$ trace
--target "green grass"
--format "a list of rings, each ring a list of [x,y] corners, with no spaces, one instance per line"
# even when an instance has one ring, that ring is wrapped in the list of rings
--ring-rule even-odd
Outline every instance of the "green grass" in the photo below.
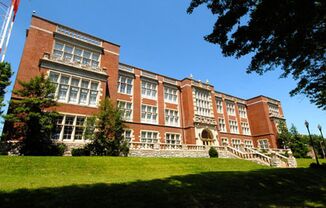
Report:
[[[123,158],[101,157],[0,157],[0,208],[11,207],[326,207],[326,171],[306,168],[290,169],[274,169],[246,161],[233,159],[185,158]],[[298,160],[298,166],[307,168],[313,160]]]

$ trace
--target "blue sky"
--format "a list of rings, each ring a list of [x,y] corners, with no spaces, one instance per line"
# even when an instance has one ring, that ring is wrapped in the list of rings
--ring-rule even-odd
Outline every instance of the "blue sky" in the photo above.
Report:
[[[312,133],[318,133],[317,124],[321,124],[326,135],[326,112],[319,109],[308,100],[305,96],[301,95],[294,97],[290,97],[288,92],[295,87],[296,83],[291,78],[285,79],[278,79],[281,72],[277,70],[261,76],[254,74],[246,74],[245,70],[251,60],[247,57],[239,59],[223,57],[218,46],[209,43],[203,40],[203,36],[211,32],[215,19],[205,7],[199,7],[191,16],[185,12],[191,0],[182,1],[168,0],[126,0],[122,1],[110,0],[46,0],[22,1],[17,15],[8,50],[6,60],[12,64],[12,68],[17,71],[25,41],[26,30],[29,26],[33,9],[37,15],[121,45],[120,62],[143,68],[158,73],[180,79],[193,74],[194,78],[203,81],[207,79],[214,85],[216,90],[247,99],[259,95],[264,95],[278,99],[282,102],[283,109],[288,125],[294,124],[298,129],[300,133],[306,133],[303,120],[308,120],[310,124]],[[7,93],[6,99],[10,99],[10,93]]]

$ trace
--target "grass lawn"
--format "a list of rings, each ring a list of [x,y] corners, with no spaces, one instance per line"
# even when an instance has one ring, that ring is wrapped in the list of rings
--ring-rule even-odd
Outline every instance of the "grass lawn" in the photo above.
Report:
[[[11,207],[326,207],[326,170],[306,169],[313,160],[298,160],[298,165],[302,168],[292,169],[274,169],[246,161],[233,159],[185,158],[124,158],[102,157],[8,157],[2,156],[0,160],[0,208]]]

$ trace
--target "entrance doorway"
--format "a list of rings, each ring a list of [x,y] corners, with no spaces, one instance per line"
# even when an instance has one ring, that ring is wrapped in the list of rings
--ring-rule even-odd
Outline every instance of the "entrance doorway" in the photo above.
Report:
[[[204,129],[201,134],[201,140],[202,138],[203,145],[213,145],[214,143],[214,138],[212,132],[208,129]]]

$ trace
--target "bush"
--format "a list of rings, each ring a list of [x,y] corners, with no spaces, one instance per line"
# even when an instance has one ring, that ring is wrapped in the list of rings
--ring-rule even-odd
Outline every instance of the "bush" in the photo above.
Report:
[[[209,155],[211,158],[216,157],[218,157],[218,153],[216,149],[214,147],[210,147],[209,151]]]
[[[88,149],[82,148],[75,148],[71,150],[72,157],[73,156],[90,156],[90,151]]]

